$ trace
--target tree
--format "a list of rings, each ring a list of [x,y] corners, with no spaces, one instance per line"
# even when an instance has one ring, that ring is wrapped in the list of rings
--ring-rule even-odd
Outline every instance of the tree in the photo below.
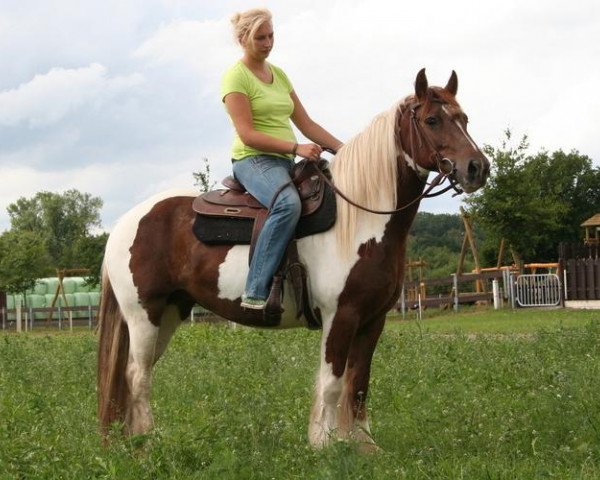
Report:
[[[205,156],[202,160],[203,164],[201,170],[192,173],[194,180],[195,180],[194,185],[198,186],[201,192],[207,192],[211,190],[215,186],[216,182],[212,181],[210,171],[210,165],[208,160]]]
[[[42,237],[37,232],[25,231],[18,232],[12,231],[6,231],[0,237],[0,291],[6,291],[23,293],[35,285],[36,279],[48,275],[51,271],[50,266],[51,262]]]
[[[82,237],[78,239],[73,247],[73,260],[75,264],[90,269],[90,273],[87,277],[87,284],[96,285],[100,282],[101,270],[105,249],[108,238],[108,233],[103,233],[98,235]]]
[[[506,130],[506,139],[498,149],[488,146],[483,149],[492,160],[492,170],[486,187],[466,200],[475,219],[485,231],[487,243],[482,251],[489,253],[492,245],[498,246],[503,237],[527,261],[549,261],[557,259],[557,244],[563,241],[577,241],[581,234],[579,225],[587,218],[600,210],[600,170],[593,168],[590,158],[575,151],[566,154],[560,150],[550,153],[544,150],[529,156],[527,137],[523,137],[516,147],[510,146],[511,132]]]
[[[100,209],[103,203],[101,199],[73,189],[61,194],[50,192],[38,192],[34,197],[29,199],[22,197],[8,207],[8,211],[11,221],[11,231],[16,234],[24,232],[34,232],[41,237],[50,257],[52,266],[64,268],[75,268],[84,266],[80,264],[81,258],[76,258],[74,248],[80,240],[89,236],[93,227],[100,227]]]
[[[461,216],[457,214],[436,214],[425,212],[418,212],[410,231],[407,252],[407,260],[423,259],[426,263],[425,275],[430,278],[444,277],[456,272],[464,235],[464,225]],[[474,266],[473,259],[468,255],[465,261],[465,271],[471,270]],[[478,244],[483,240],[479,227],[475,224],[474,233]]]

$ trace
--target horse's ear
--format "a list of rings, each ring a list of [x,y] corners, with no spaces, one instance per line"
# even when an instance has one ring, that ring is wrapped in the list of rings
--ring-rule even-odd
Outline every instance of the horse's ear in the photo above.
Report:
[[[446,90],[454,96],[456,96],[457,91],[458,87],[458,81],[456,72],[453,70],[446,86],[445,89]]]
[[[422,68],[418,73],[416,78],[415,85],[415,94],[418,100],[424,100],[428,87],[428,81],[425,72],[425,68]]]

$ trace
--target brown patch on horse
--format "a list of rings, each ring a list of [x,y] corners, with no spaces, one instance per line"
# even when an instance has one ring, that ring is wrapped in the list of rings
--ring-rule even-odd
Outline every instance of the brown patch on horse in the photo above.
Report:
[[[409,230],[418,209],[418,202],[399,214],[393,215],[388,223],[381,242],[372,242],[368,249],[369,255],[362,256],[352,268],[338,300],[338,307],[326,342],[325,361],[331,364],[333,374],[340,379],[344,375],[344,386],[339,405],[340,425],[345,425],[349,432],[353,427],[354,418],[366,420],[365,404],[368,392],[372,357],[377,343],[385,324],[386,314],[395,304],[399,296],[404,273],[406,243]],[[399,181],[398,190],[398,203],[402,204],[422,191],[424,184],[415,181],[415,173],[411,170],[408,176]],[[368,433],[353,432],[360,436],[359,441],[370,442]],[[362,244],[358,251],[367,250],[366,244]]]
[[[197,240],[193,233],[192,228],[195,217],[192,207],[193,197],[170,197],[155,204],[147,214],[140,219],[135,239],[130,249],[131,257],[129,265],[141,304],[154,325],[159,326],[162,314],[167,305],[176,305],[182,318],[186,318],[195,302],[222,317],[244,325],[265,327],[263,312],[240,308],[240,301],[220,298],[218,288],[219,266],[224,262],[231,245],[207,245]],[[162,238],[157,232],[164,232]],[[200,277],[203,281],[197,282]]]
[[[139,222],[135,239],[130,249],[131,257],[129,265],[142,307],[147,311],[150,321],[158,327],[164,308],[171,304],[176,305],[182,318],[186,318],[195,302],[194,298],[217,297],[217,285],[218,266],[225,258],[226,250],[213,247],[210,255],[202,255],[201,250],[209,248],[199,243],[192,234],[192,226],[194,215],[191,205],[193,197],[171,197],[157,203]],[[213,272],[211,280],[199,285],[194,285],[194,278],[203,274],[208,275]],[[203,264],[198,263],[201,257]],[[162,236],[156,232],[164,232]]]
[[[376,242],[374,238],[373,238],[364,243],[359,246],[358,253],[359,257],[365,257],[370,258],[371,256],[372,250],[376,244]]]

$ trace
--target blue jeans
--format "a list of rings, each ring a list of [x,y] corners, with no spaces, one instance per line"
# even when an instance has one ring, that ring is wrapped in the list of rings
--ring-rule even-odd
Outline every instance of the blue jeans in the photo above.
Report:
[[[269,214],[256,243],[246,284],[245,293],[248,297],[263,299],[268,298],[272,279],[282,259],[289,241],[293,237],[301,212],[301,204],[297,190],[294,185],[290,184],[280,192]],[[264,206],[269,207],[276,192],[285,184],[291,181],[290,173],[293,165],[292,160],[269,155],[258,155],[244,158],[233,163],[233,173],[237,180]]]

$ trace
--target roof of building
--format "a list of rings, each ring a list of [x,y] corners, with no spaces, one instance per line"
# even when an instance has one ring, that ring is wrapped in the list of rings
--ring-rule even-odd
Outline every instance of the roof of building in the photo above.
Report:
[[[586,220],[581,224],[581,227],[587,227],[600,226],[600,213],[598,213]]]

